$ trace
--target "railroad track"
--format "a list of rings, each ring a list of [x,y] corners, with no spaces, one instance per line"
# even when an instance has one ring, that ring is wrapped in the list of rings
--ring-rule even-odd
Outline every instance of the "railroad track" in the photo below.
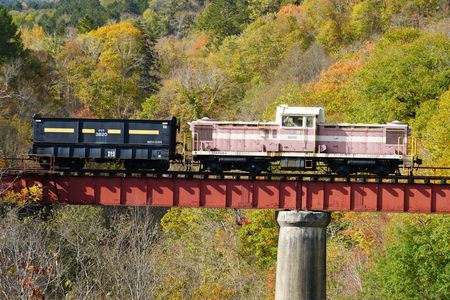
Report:
[[[85,169],[78,172],[74,172],[67,170],[54,170],[9,168],[0,169],[0,174],[4,176],[53,176],[57,177],[70,176],[117,177],[130,178],[128,177],[143,178],[160,178],[181,179],[183,178],[205,180],[223,179],[234,180],[262,180],[303,181],[332,182],[379,183],[403,183],[426,184],[439,184],[450,185],[450,176],[422,175],[391,175],[382,178],[372,174],[358,174],[343,176],[332,174],[304,173],[295,172],[273,173],[264,173],[256,175],[242,172],[227,172],[216,174],[204,171],[167,171],[162,173],[149,170],[144,170],[136,172],[130,172],[125,170],[97,169]]]

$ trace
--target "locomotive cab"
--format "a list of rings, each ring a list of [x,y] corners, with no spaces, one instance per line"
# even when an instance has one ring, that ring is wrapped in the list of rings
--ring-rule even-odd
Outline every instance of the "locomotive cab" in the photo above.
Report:
[[[309,128],[315,128],[317,124],[325,122],[324,112],[323,108],[319,107],[290,107],[286,105],[279,105],[276,110],[276,120],[275,122],[281,126],[286,127]]]
[[[320,107],[289,107],[285,105],[277,106],[276,117],[276,122],[280,127],[281,134],[287,135],[287,141],[291,140],[293,143],[287,143],[283,150],[286,151],[311,153],[315,152],[317,142],[316,138],[318,125],[324,123],[324,110]]]
[[[284,169],[291,169],[295,170],[302,169],[307,169],[311,170],[315,169],[315,163],[313,159],[305,157],[308,153],[315,153],[317,148],[317,139],[318,125],[324,123],[324,110],[320,107],[289,107],[286,105],[277,106],[276,115],[276,119],[283,142],[281,143],[282,147],[281,151],[291,153],[291,157],[281,157],[281,167]],[[296,153],[303,153],[300,157]]]

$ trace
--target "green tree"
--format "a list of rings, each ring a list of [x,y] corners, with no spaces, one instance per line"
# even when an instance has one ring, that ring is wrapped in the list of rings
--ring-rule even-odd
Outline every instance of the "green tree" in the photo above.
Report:
[[[381,32],[384,26],[382,16],[382,11],[383,1],[377,0],[365,0],[353,6],[351,18],[351,26],[352,32],[356,38],[362,38],[366,39],[372,34]]]
[[[376,299],[448,299],[450,292],[450,217],[444,216],[414,215],[416,216],[398,216],[392,227],[387,233],[386,247],[384,251],[375,256],[375,265],[366,277],[366,284],[364,288],[365,298]]]
[[[139,78],[139,86],[145,91],[153,94],[158,90],[161,78],[159,72],[159,61],[158,54],[155,47],[159,33],[153,24],[150,24],[144,21],[145,22],[139,22],[137,26],[143,34],[143,38],[140,43],[141,43],[141,50],[143,62],[142,71]]]
[[[82,23],[89,23],[89,28],[95,28],[104,25],[108,18],[105,8],[101,5],[99,0],[69,0],[65,1],[58,1],[55,7],[55,11],[51,16],[47,23],[56,25],[52,28],[45,28],[50,30],[50,32],[56,32],[63,35],[67,26],[77,27],[81,21]]]
[[[88,15],[84,15],[86,16],[81,17],[78,23],[77,29],[78,28],[80,32],[85,33],[95,29],[95,21]]]
[[[420,132],[423,139],[424,148],[431,154],[430,161],[434,164],[445,166],[450,166],[450,148],[447,146],[450,145],[450,122],[447,120],[450,120],[450,91],[446,91],[437,101],[431,100],[427,102],[434,102],[428,104],[426,109],[419,111],[418,117],[426,124],[426,127]]]
[[[207,5],[202,13],[197,20],[197,27],[198,29],[210,32],[212,38],[216,44],[220,44],[225,37],[239,34],[244,29],[246,24],[248,21],[248,11],[245,2],[241,0],[218,0],[212,2]]]
[[[243,225],[239,232],[239,237],[241,244],[241,253],[245,259],[262,267],[271,267],[275,265],[277,252],[278,230],[278,226],[276,222],[275,212],[272,210],[252,210],[245,213],[248,223]]]
[[[298,1],[292,0],[249,0],[248,5],[249,15],[252,20],[254,20],[261,16],[266,14],[271,13],[277,12],[282,4],[294,3]]]
[[[203,10],[206,0],[149,0],[149,8],[155,12],[158,17],[163,29],[162,35],[173,35],[177,37],[182,37],[187,36],[189,32],[195,25],[195,19]]]
[[[387,33],[378,43],[366,62],[365,66],[352,78],[347,86],[347,92],[352,101],[348,118],[353,121],[385,122],[395,120],[401,120],[406,121],[415,117],[417,110],[422,102],[436,98],[449,88],[450,80],[449,72],[450,68],[450,39],[443,35],[422,33],[412,29],[398,29]]]
[[[8,10],[2,6],[0,6],[0,63],[17,56],[22,52],[22,46],[20,38],[17,32],[17,26],[12,23],[12,17],[8,14]]]

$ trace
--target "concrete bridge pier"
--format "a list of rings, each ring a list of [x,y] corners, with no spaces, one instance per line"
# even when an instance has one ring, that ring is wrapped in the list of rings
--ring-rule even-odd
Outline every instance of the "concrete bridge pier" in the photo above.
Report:
[[[277,221],[280,227],[277,258],[276,289],[275,300],[326,300],[326,228],[331,219],[329,212],[305,211],[280,211],[277,216]]]

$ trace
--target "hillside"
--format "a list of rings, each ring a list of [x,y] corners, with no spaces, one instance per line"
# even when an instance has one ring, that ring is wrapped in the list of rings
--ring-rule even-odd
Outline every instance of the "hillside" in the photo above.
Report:
[[[272,120],[277,104],[325,107],[327,121],[377,123],[397,120],[409,123],[419,144],[419,153],[426,165],[450,166],[450,23],[448,2],[444,1],[389,0],[337,1],[325,0],[285,1],[237,0],[195,1],[181,0],[100,0],[23,1],[0,0],[0,28],[0,157],[17,157],[28,152],[31,115],[113,118],[164,118],[173,114],[185,121],[203,117],[227,120]],[[1,207],[0,229],[0,291],[12,299],[25,296],[53,298],[258,299],[273,297],[277,228],[273,211],[244,211],[248,224],[236,225],[234,211],[174,209],[168,211],[144,209],[117,209],[90,207],[58,207],[34,217],[16,218],[17,204]],[[450,292],[449,216],[336,213],[328,230],[328,298],[336,299],[445,299]],[[27,268],[21,267],[21,261],[27,261]]]

